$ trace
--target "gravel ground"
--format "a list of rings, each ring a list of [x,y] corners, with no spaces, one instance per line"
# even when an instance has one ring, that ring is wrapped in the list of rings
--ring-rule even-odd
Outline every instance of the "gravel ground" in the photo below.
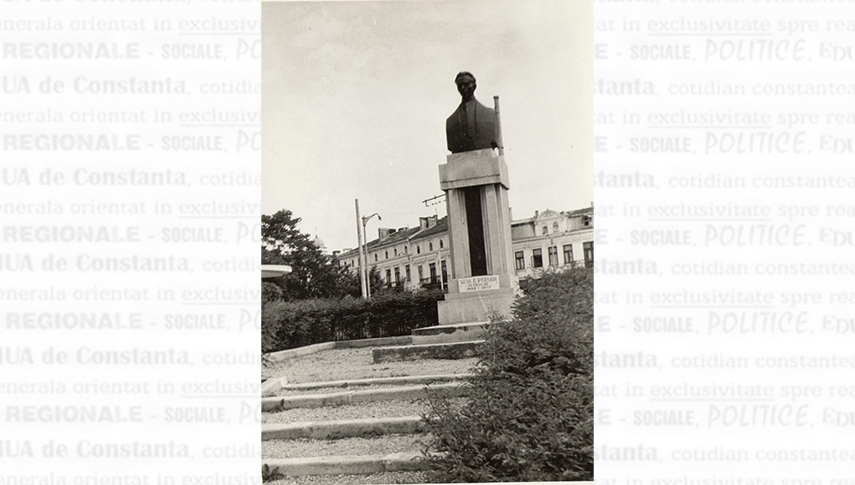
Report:
[[[425,474],[421,472],[388,472],[379,474],[365,475],[331,475],[296,477],[285,477],[265,483],[267,485],[356,485],[417,484],[427,483]]]
[[[299,422],[328,421],[369,418],[419,416],[428,411],[429,407],[428,403],[422,399],[414,402],[408,401],[381,401],[334,407],[314,408],[300,408],[271,413],[262,413],[262,424],[271,424],[276,423],[287,424]],[[452,403],[463,403],[466,398],[452,398]]]
[[[337,349],[324,351],[274,363],[262,369],[262,376],[268,378],[286,376],[289,383],[322,382],[327,381],[381,377],[392,377],[422,375],[468,373],[478,359],[474,358],[455,360],[422,360],[406,362],[397,362],[373,364],[372,348],[362,348],[360,349]]]
[[[275,440],[265,441],[261,454],[263,459],[280,459],[306,457],[335,456],[355,456],[396,453],[409,451],[414,452],[420,451],[425,448],[421,443],[427,443],[430,435],[424,434],[391,434],[375,437],[344,438],[336,440],[314,440],[310,439],[288,440]]]

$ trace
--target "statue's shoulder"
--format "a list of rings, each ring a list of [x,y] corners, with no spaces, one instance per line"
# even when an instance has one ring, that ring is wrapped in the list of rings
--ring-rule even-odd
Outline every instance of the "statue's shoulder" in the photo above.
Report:
[[[476,99],[476,113],[479,112],[483,112],[487,113],[487,112],[495,114],[495,110],[486,106],[482,104],[478,101]]]
[[[447,124],[456,123],[458,122],[460,113],[465,113],[465,106],[462,102],[446,120]]]
[[[479,101],[475,100],[475,116],[481,119],[487,118],[492,119],[496,119],[496,112],[493,108],[489,108],[485,106]]]

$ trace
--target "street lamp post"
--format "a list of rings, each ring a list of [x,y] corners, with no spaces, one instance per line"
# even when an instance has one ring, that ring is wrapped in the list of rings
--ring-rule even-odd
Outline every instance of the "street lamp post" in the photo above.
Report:
[[[363,235],[361,231],[360,220],[361,219],[359,209],[358,198],[355,202],[357,223],[358,239],[357,243],[359,252],[358,261],[359,259],[359,275],[361,286],[361,295],[363,299],[368,297],[366,282],[365,268],[367,261],[367,257],[363,252]]]
[[[367,290],[367,297],[370,298],[371,294],[369,272],[368,274],[367,265],[368,256],[367,247],[367,237],[366,226],[369,220],[375,216],[377,216],[378,220],[382,220],[381,216],[377,212],[369,216],[361,216],[362,224],[362,231],[365,245],[364,252],[366,264],[363,268],[365,285]]]

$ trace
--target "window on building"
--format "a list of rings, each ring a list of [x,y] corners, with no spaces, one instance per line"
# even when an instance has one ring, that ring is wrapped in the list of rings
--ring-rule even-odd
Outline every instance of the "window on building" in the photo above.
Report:
[[[388,254],[388,250],[386,250],[385,253],[385,259],[388,259],[389,258]]]
[[[394,270],[395,278],[395,282],[396,284],[400,284],[401,280],[400,269],[400,267],[395,267]]]
[[[548,252],[549,266],[555,267],[559,266],[558,265],[557,247],[553,246],[548,248]]]
[[[587,215],[582,217],[582,222],[584,226],[590,226],[591,219],[590,216]]]
[[[593,242],[584,242],[583,245],[584,259],[585,267],[589,268],[593,266],[594,254]]]
[[[406,275],[406,281],[410,282],[411,280],[411,267],[410,265],[406,265],[405,267]]]
[[[555,233],[559,232],[559,226],[558,222],[554,222],[553,225],[552,229],[553,233]]]
[[[430,263],[429,265],[430,281],[431,283],[435,283],[437,282],[437,278],[436,265],[435,263]]]
[[[419,264],[417,268],[419,279],[421,282],[424,278],[423,271],[423,266]]]
[[[431,241],[429,244],[429,251],[433,251],[433,245]]]
[[[408,246],[404,246],[404,253],[407,254],[408,254]]]
[[[417,254],[420,254],[420,246],[417,245]]]
[[[397,256],[397,248],[394,248],[394,256]]]
[[[565,265],[569,265],[573,263],[573,249],[571,244],[568,244],[563,246],[564,259],[564,263]]]
[[[391,269],[386,269],[386,280],[385,280],[387,284],[390,284],[392,280],[391,277]]]
[[[547,226],[543,226],[542,229],[542,235],[547,235],[548,233],[548,228]]]
[[[378,254],[376,253],[374,254],[375,262],[379,261],[378,260]]]
[[[446,260],[442,260],[441,263],[441,269],[442,283],[447,284],[448,277],[447,273]]]
[[[525,269],[524,258],[524,251],[519,251],[515,252],[515,269],[517,270],[521,270]]]
[[[538,248],[539,249],[534,249],[532,252],[532,267],[536,268],[543,267],[542,254],[542,250]]]
[[[440,248],[441,250],[444,246],[443,240],[441,238],[439,241]]]

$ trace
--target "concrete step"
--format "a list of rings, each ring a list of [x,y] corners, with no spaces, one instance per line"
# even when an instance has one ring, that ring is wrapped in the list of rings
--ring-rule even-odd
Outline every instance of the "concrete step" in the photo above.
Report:
[[[264,483],[268,485],[340,485],[344,484],[357,485],[413,484],[421,484],[425,483],[425,472],[421,471],[412,471],[408,472],[400,471],[395,472],[384,472],[376,474],[369,474],[345,476],[328,476],[322,475],[295,477],[284,477],[272,478]]]
[[[476,356],[476,349],[485,341],[481,340],[476,340],[469,342],[399,346],[380,348],[376,348],[372,350],[373,360],[374,364],[388,362],[421,360],[426,359],[462,359]]]
[[[285,424],[262,424],[262,441],[278,439],[337,439],[347,437],[361,437],[380,434],[410,434],[424,432],[425,424],[420,416],[401,417],[372,419],[363,419]]]
[[[376,346],[395,345],[404,345],[412,343],[412,335],[406,335],[404,336],[388,337],[342,341],[335,341],[327,342],[281,351],[265,354],[268,359],[272,362],[276,362],[291,359],[327,350],[353,348],[360,348]]]
[[[460,380],[470,377],[472,375],[467,373],[465,374],[455,374],[412,376],[391,377],[359,379],[305,383],[282,385],[281,390],[304,390],[339,387],[352,387],[376,385],[415,384],[426,384],[438,382],[444,382]]]
[[[440,325],[415,329],[412,332],[413,336],[412,341],[413,345],[465,342],[483,339],[490,322],[475,322],[471,323],[463,323],[447,325]]]
[[[279,475],[288,477],[312,475],[357,475],[399,471],[420,471],[425,470],[427,464],[422,454],[417,452],[408,452],[383,455],[349,456],[336,456],[266,460],[262,460],[262,475],[264,479]]]
[[[262,411],[267,412],[298,408],[312,408],[345,405],[364,402],[395,400],[406,400],[423,399],[427,397],[426,386],[402,386],[385,389],[381,389],[325,394],[321,394],[287,397],[262,398]],[[430,390],[436,395],[447,397],[465,396],[468,392],[468,386],[461,382],[453,382],[430,386]]]

